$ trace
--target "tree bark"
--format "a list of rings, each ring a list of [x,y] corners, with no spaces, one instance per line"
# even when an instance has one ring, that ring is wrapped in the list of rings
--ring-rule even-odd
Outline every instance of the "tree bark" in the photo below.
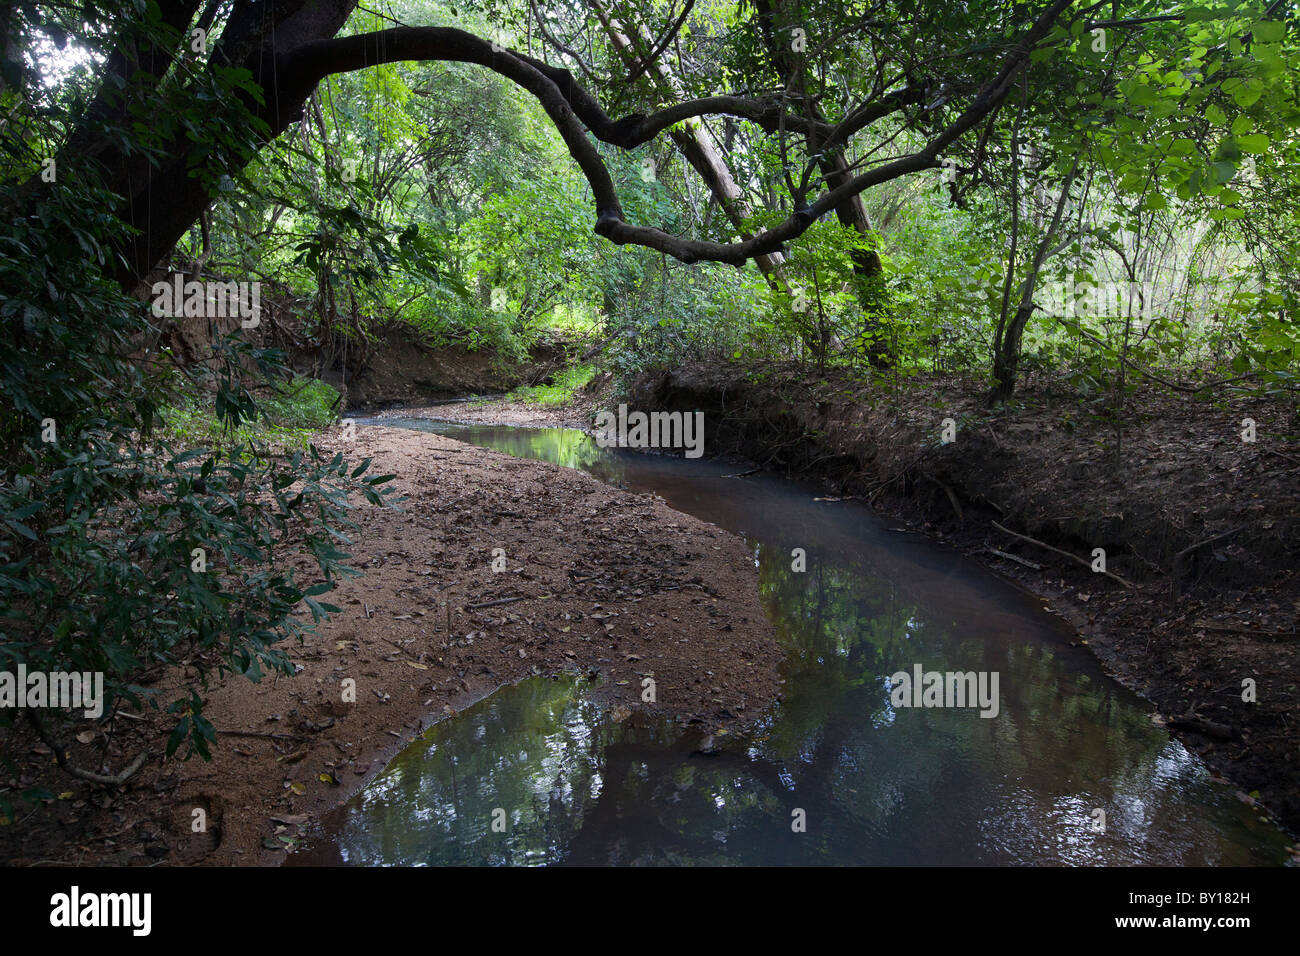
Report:
[[[1036,307],[1033,301],[1039,275],[1058,234],[1071,189],[1080,165],[1080,159],[1076,156],[1072,166],[1062,183],[1052,218],[1038,244],[1028,273],[1021,287],[1017,310],[998,344],[994,365],[995,388],[991,397],[994,402],[1006,401],[1014,393],[1023,332]],[[1014,270],[1014,254],[1010,268]]]

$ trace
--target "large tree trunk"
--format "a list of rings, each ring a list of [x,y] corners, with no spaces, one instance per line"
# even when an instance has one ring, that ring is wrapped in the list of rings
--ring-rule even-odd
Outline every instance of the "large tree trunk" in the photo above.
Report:
[[[152,90],[172,66],[180,50],[188,49],[188,32],[200,5],[198,0],[175,0],[159,4],[165,23],[183,36],[185,45],[166,50],[152,44],[141,51],[128,36],[104,69],[126,82],[120,92],[115,83],[103,83],[77,130],[69,137],[59,154],[59,167],[92,158],[101,164],[107,177],[106,185],[125,200],[117,214],[135,231],[116,268],[116,278],[124,288],[133,288],[172,248],[211,200],[196,177],[191,158],[195,144],[182,133],[163,145],[157,166],[138,150],[124,151],[122,138],[102,135],[104,126],[127,125],[131,119],[130,108]],[[246,68],[267,94],[262,105],[249,96],[241,97],[249,112],[270,127],[265,142],[279,135],[301,114],[304,101],[316,85],[278,82],[276,60],[311,42],[333,38],[352,13],[357,0],[281,0],[267,4],[239,0],[218,42],[213,45],[209,64]],[[220,121],[235,123],[244,120],[233,107],[214,119],[214,129]]]

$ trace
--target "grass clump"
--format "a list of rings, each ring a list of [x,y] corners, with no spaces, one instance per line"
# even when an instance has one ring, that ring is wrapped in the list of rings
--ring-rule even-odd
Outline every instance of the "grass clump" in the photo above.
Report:
[[[552,385],[530,386],[522,386],[510,392],[506,397],[509,401],[535,405],[550,406],[561,405],[571,401],[575,393],[584,386],[594,377],[596,370],[594,365],[584,364],[571,367],[556,375]]]

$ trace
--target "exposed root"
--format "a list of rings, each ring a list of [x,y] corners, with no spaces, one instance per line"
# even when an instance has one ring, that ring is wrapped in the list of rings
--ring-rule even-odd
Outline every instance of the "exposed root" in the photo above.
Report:
[[[147,751],[142,752],[123,770],[117,774],[109,775],[86,770],[70,763],[61,745],[50,735],[33,710],[29,708],[25,711],[29,721],[44,744],[52,750],[60,768],[74,778],[106,786],[120,787],[143,766],[147,757]]]

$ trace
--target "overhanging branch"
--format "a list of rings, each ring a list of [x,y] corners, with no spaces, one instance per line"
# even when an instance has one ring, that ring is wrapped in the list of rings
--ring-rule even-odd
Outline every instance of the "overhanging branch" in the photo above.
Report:
[[[475,63],[502,75],[533,95],[551,119],[594,192],[597,219],[594,231],[617,244],[636,244],[660,251],[684,262],[711,261],[740,265],[755,257],[775,253],[845,201],[874,186],[917,171],[938,167],[941,152],[998,108],[1034,48],[1048,33],[1073,0],[1053,0],[1005,57],[996,75],[980,88],[965,111],[921,149],[842,182],[777,225],[747,240],[725,243],[688,239],[626,222],[613,180],[591,137],[622,148],[638,147],[676,123],[711,114],[726,114],[750,120],[771,133],[780,128],[842,141],[871,123],[914,101],[919,92],[907,88],[861,108],[836,127],[785,114],[777,103],[736,96],[717,96],[688,101],[647,116],[638,114],[614,121],[569,72],[512,51],[494,49],[490,42],[455,28],[406,27],[306,43],[276,59],[275,70],[280,103],[300,103],[325,76],[397,61],[435,61]]]

